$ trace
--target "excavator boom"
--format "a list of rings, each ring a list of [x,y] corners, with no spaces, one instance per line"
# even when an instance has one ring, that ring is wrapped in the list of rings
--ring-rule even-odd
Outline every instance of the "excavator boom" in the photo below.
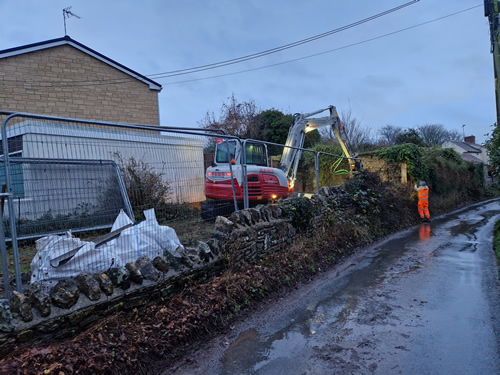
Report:
[[[335,106],[330,106],[327,108],[305,114],[297,113],[293,115],[293,122],[289,132],[281,160],[280,164],[280,168],[289,179],[290,186],[293,187],[296,178],[298,167],[302,152],[301,149],[303,146],[306,133],[313,130],[329,126],[331,126],[335,134],[346,157],[348,158],[351,170],[356,170],[355,163],[351,158],[352,157],[345,140],[346,136],[343,128]],[[330,114],[329,116],[318,118],[309,118],[324,111],[329,110]]]

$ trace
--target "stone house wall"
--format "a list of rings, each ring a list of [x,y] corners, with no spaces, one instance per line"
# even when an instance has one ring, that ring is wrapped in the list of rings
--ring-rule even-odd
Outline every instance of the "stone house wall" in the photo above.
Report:
[[[64,45],[0,59],[0,80],[3,84],[0,93],[0,110],[41,114],[55,116],[152,125],[159,125],[158,91],[152,89],[145,83],[69,45]]]

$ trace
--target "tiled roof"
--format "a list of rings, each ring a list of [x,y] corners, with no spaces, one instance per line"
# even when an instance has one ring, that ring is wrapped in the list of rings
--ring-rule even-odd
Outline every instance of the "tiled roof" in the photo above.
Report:
[[[466,152],[473,153],[481,153],[482,151],[479,145],[467,143],[465,142],[451,142],[465,150]]]
[[[483,163],[483,161],[469,153],[463,153],[462,155],[461,153],[461,158],[466,161],[474,163]]]

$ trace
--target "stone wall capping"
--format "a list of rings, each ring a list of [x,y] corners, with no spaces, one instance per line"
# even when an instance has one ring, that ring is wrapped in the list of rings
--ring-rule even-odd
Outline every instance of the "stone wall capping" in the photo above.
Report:
[[[31,306],[29,297],[27,297],[23,294],[16,291],[13,291],[10,301],[10,306],[12,313],[18,314],[21,318],[25,322],[33,320],[33,314]]]
[[[51,288],[49,293],[52,303],[56,306],[62,308],[67,309],[75,305],[79,298],[80,294],[77,284],[74,279],[64,279],[59,281]]]
[[[261,216],[260,211],[255,208],[249,208],[245,211],[247,211],[250,213],[251,221],[251,225],[253,225],[257,223],[261,220]]]
[[[229,233],[233,230],[234,226],[234,222],[227,218],[223,216],[219,216],[216,218],[215,225],[215,229],[223,233]],[[233,214],[237,214],[236,212]]]
[[[92,301],[96,301],[100,299],[102,292],[99,283],[92,275],[88,274],[80,274],[74,278],[79,290],[85,295]]]
[[[125,290],[129,288],[131,284],[130,283],[130,272],[124,267],[114,267],[105,272],[107,276],[108,276],[112,283],[114,288],[119,288]]]
[[[142,284],[144,280],[144,277],[141,272],[135,264],[135,263],[130,262],[125,265],[125,267],[129,272],[131,281],[137,284]]]
[[[330,195],[330,191],[328,187],[321,187],[319,191],[319,194],[323,196],[328,197]]]

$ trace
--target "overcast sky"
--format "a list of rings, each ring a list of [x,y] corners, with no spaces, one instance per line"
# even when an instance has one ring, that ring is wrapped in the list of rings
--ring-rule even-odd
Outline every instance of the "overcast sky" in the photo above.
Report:
[[[233,94],[239,102],[252,101],[262,110],[274,108],[286,113],[311,112],[334,104],[340,112],[348,110],[366,127],[372,128],[374,136],[379,128],[388,124],[408,128],[426,124],[442,124],[448,129],[475,136],[479,144],[484,141],[496,118],[493,65],[487,20],[481,0],[422,0],[374,20],[287,50],[226,67],[167,78],[150,77],[164,86],[159,96],[161,125],[197,127],[207,112],[219,115],[222,105]],[[146,76],[205,65],[249,55],[292,43],[345,26],[407,3],[412,0],[300,0],[44,0],[0,0],[0,50],[65,36],[62,9],[71,6],[71,11],[80,17],[67,19],[67,34],[77,41]]]

